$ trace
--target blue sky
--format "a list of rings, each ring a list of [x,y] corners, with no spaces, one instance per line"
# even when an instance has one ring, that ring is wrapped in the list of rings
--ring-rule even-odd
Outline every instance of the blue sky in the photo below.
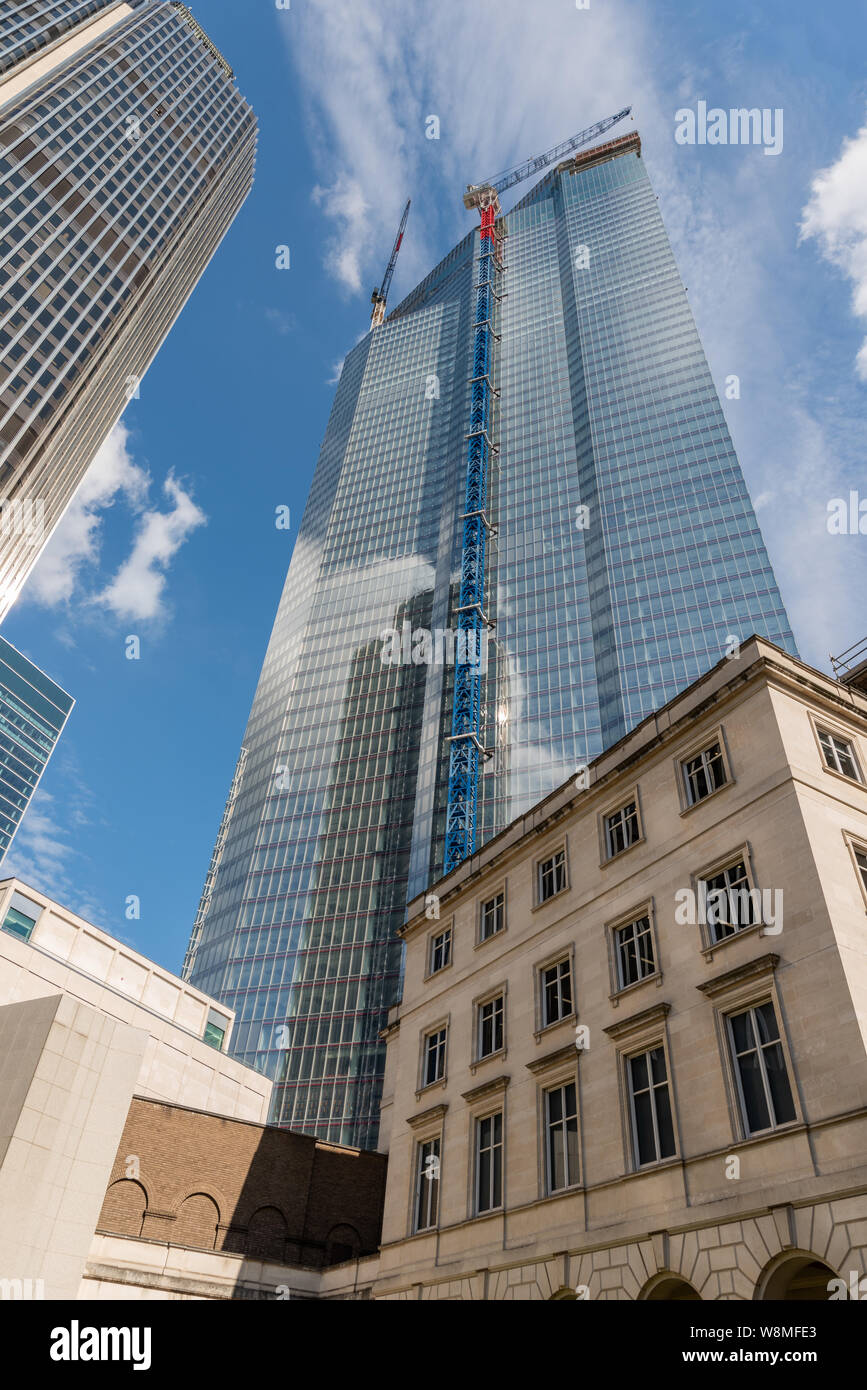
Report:
[[[174,970],[180,966],[343,357],[368,326],[370,290],[379,283],[405,198],[414,202],[391,297],[392,306],[473,224],[461,203],[462,189],[629,103],[720,394],[728,375],[740,377],[740,398],[723,402],[803,657],[818,665],[865,635],[866,537],[828,534],[827,503],[853,489],[867,499],[863,443],[867,340],[867,15],[860,7],[771,0],[723,5],[559,0],[444,0],[427,7],[386,0],[292,0],[288,11],[269,0],[193,0],[194,13],[229,59],[261,122],[256,188],[168,339],[7,622],[3,633],[65,686],[78,704],[4,866]],[[707,106],[783,109],[783,150],[771,157],[757,146],[676,144],[676,112]],[[140,637],[141,660],[126,660],[126,637]],[[140,920],[123,915],[129,894],[141,899]],[[291,508],[291,530],[275,527],[276,508]],[[279,245],[290,247],[290,269],[275,268]],[[425,138],[431,114],[439,117],[439,140]]]

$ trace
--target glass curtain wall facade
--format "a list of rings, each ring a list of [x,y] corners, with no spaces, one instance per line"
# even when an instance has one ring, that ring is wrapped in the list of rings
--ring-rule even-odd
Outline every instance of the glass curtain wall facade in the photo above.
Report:
[[[74,702],[66,692],[7,641],[0,636],[0,860],[5,855],[68,718]]]
[[[274,1120],[344,1144],[375,1145],[383,1063],[379,1034],[400,984],[400,946],[393,937],[407,902],[440,874],[443,861],[453,663],[425,659],[421,631],[455,630],[459,583],[477,234],[471,234],[346,359],[249,721],[185,967],[188,979],[238,1010],[233,1049],[276,1079]],[[758,632],[794,653],[794,642],[635,135],[558,167],[502,221],[507,235],[493,384],[499,392],[492,433],[499,448],[489,481],[488,516],[497,530],[488,549],[485,611],[492,619],[483,688],[483,742],[490,753],[479,776],[479,841],[493,835],[724,656],[729,638]],[[396,664],[393,636],[409,625]]]
[[[0,618],[7,612],[101,444],[120,415],[250,190],[255,164],[256,122],[227,65],[182,4],[148,0],[110,10],[119,17],[105,31],[103,14],[77,28],[71,53],[61,44],[62,61],[21,90],[15,71],[0,81],[0,566]],[[70,26],[98,6],[39,6]]]

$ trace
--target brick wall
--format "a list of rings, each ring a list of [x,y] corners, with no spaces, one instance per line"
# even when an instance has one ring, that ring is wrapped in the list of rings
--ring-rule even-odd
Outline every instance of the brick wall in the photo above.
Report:
[[[321,1266],[376,1251],[380,1237],[386,1166],[386,1155],[336,1147],[304,1135],[135,1097],[131,1104],[97,1227],[102,1232],[163,1240],[171,1244],[229,1251],[281,1263]]]

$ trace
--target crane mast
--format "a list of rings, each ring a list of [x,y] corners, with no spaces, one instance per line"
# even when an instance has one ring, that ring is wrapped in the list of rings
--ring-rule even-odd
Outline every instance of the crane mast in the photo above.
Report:
[[[592,141],[630,114],[630,106],[578,133],[566,141],[491,180],[468,187],[463,200],[466,208],[480,211],[480,233],[476,283],[469,431],[467,435],[466,475],[459,603],[457,609],[458,634],[449,758],[448,795],[445,838],[444,873],[448,873],[476,850],[479,763],[490,755],[481,740],[482,644],[493,624],[484,612],[486,547],[492,528],[486,515],[489,467],[498,450],[493,440],[493,403],[497,394],[493,382],[495,344],[500,340],[493,330],[495,307],[499,301],[498,278],[503,269],[500,248],[502,238],[495,227],[501,212],[499,195],[542,169]]]

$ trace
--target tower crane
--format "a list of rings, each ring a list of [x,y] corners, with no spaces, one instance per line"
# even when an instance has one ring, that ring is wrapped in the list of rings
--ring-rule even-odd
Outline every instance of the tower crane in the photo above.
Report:
[[[404,234],[412,201],[408,199],[403,213],[389,262],[380,288],[374,289],[371,298],[371,302],[373,306],[370,325],[371,329],[381,324],[384,320],[387,297]]]
[[[495,275],[502,270],[496,222],[501,213],[500,194],[593,140],[630,114],[630,106],[583,130],[566,141],[485,182],[468,186],[463,200],[466,209],[479,209],[481,219],[474,327],[470,422],[467,444],[464,524],[462,545],[457,652],[472,653],[476,660],[458,660],[455,665],[445,840],[444,873],[448,873],[476,850],[479,763],[490,754],[481,741],[482,663],[479,659],[484,630],[494,626],[484,612],[486,542],[492,528],[486,515],[489,462],[498,451],[491,438],[492,422],[494,347],[498,339],[493,330],[495,307],[501,297],[495,286]]]

